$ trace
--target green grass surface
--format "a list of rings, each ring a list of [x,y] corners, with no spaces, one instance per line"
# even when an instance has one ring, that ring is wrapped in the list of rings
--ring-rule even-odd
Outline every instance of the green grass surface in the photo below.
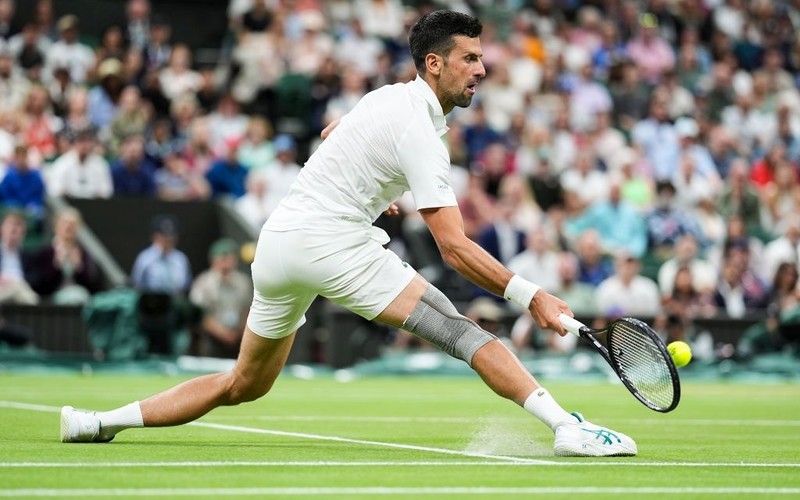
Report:
[[[143,497],[418,498],[544,498],[557,497],[627,498],[656,497],[705,498],[800,497],[800,388],[796,385],[737,385],[684,383],[682,404],[670,414],[657,414],[640,405],[619,384],[546,384],[565,408],[582,411],[588,420],[628,433],[638,441],[640,456],[631,458],[599,459],[556,458],[552,454],[552,433],[521,409],[493,395],[477,378],[378,377],[341,383],[330,378],[305,380],[282,377],[271,394],[259,401],[237,407],[217,409],[196,424],[173,428],[128,430],[108,444],[61,444],[58,439],[58,408],[65,404],[94,409],[110,409],[168,387],[181,379],[162,376],[33,376],[5,375],[0,378],[0,497],[139,498]]]

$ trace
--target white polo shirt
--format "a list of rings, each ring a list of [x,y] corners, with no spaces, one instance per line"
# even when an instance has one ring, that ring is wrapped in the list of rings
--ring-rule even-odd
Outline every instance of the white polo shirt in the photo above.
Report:
[[[389,85],[368,93],[340,123],[309,159],[284,199],[265,224],[265,229],[283,231],[304,228],[340,230],[343,225],[361,224],[369,226],[394,201],[406,191],[411,190],[417,209],[458,205],[449,181],[450,157],[440,137],[448,130],[441,105],[429,85],[419,75],[413,82]]]

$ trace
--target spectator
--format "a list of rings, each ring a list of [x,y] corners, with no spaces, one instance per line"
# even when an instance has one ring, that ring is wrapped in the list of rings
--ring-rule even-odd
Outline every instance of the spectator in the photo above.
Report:
[[[655,208],[647,214],[646,221],[648,240],[648,248],[655,258],[663,261],[673,256],[675,245],[680,237],[686,234],[693,234],[701,245],[706,245],[705,241],[701,240],[702,236],[698,223],[691,215],[675,206],[675,187],[670,181],[662,181],[657,184],[656,192],[657,198]]]
[[[154,16],[149,25],[148,38],[147,42],[142,49],[143,71],[158,71],[165,67],[169,60],[172,49],[170,42],[172,28],[169,23],[164,17],[158,16]]]
[[[252,8],[243,15],[241,24],[245,31],[250,32],[263,32],[268,30],[273,20],[273,14],[268,8],[265,0],[254,0]]]
[[[36,24],[32,22],[29,22],[24,25],[22,32],[11,38],[8,43],[8,48],[11,52],[23,73],[29,80],[36,81],[42,81],[42,72],[45,60],[45,56],[51,47],[52,43],[49,39],[38,31]]]
[[[760,302],[761,297],[756,297],[748,293],[744,286],[743,279],[745,268],[743,264],[736,259],[728,258],[723,263],[721,276],[714,296],[715,304],[731,318],[743,318],[748,311],[752,311]]]
[[[106,59],[114,59],[121,61],[124,59],[127,49],[122,28],[117,25],[109,25],[103,31],[101,35],[100,43],[95,50],[95,59],[99,67]]]
[[[404,15],[403,6],[400,0],[356,0],[354,7],[354,12],[363,27],[365,34],[369,36],[374,36],[386,42],[402,36],[404,25]]]
[[[268,186],[263,172],[250,172],[247,177],[246,184],[246,191],[244,195],[235,200],[235,206],[236,210],[254,232],[258,232],[269,216],[270,212],[268,208]]]
[[[326,23],[325,18],[320,10],[308,9],[298,14],[302,30],[301,36],[292,42],[288,48],[288,61],[289,71],[294,74],[299,74],[311,77],[320,69],[324,60],[332,56],[334,44],[332,38],[324,30]]]
[[[781,159],[776,162],[773,180],[765,185],[763,192],[763,200],[769,216],[769,227],[773,228],[773,232],[777,234],[782,233],[789,219],[800,213],[800,185],[797,168],[785,159]]]
[[[777,270],[781,263],[786,262],[794,263],[800,269],[800,215],[796,212],[786,220],[780,236],[766,244],[760,256],[760,275],[762,279],[767,282],[773,279]]]
[[[15,68],[13,56],[10,49],[0,43],[0,114],[9,112],[21,108],[28,94],[31,85],[29,80]]]
[[[665,316],[666,342],[687,341],[695,318],[700,317],[712,317],[716,312],[713,295],[716,283],[710,288],[697,289],[695,277],[689,267],[679,267],[675,272],[669,287],[669,293],[663,296],[663,308]]]
[[[647,235],[643,217],[633,206],[621,199],[621,187],[618,181],[612,182],[608,199],[594,202],[579,216],[565,221],[564,228],[564,234],[569,240],[573,240],[590,228],[595,228],[601,240],[601,246],[605,252],[612,254],[619,250],[624,249],[639,259],[643,256],[647,248]]]
[[[650,96],[650,90],[647,84],[641,80],[641,72],[635,64],[629,61],[622,61],[613,67],[609,79],[609,90],[613,104],[613,124],[629,134],[639,121],[644,118],[647,113]],[[666,116],[667,109],[666,105],[662,109]]]
[[[478,244],[499,261],[507,265],[511,259],[522,252],[525,248],[525,233],[515,228],[511,222],[513,214],[513,207],[508,200],[500,199],[495,206],[495,218],[480,230],[477,239]]]
[[[368,78],[373,78],[379,73],[379,60],[384,51],[384,45],[379,38],[365,34],[360,19],[356,17],[351,20],[349,27],[344,33],[342,39],[337,42],[334,54],[336,60],[342,67],[352,67]]]
[[[123,72],[123,66],[120,60],[113,58],[109,58],[100,63],[97,73],[99,84],[89,91],[89,107],[92,124],[99,129],[103,129],[111,124],[117,113],[120,99],[125,83],[122,78]]]
[[[338,94],[332,96],[327,103],[323,121],[326,125],[336,120],[340,119],[346,114],[351,111],[361,98],[365,95],[368,90],[368,82],[365,76],[354,68],[345,69]]]
[[[205,175],[208,171],[214,161],[213,151],[211,144],[210,122],[204,117],[199,117],[192,122],[190,128],[186,143],[181,153],[190,170]]]
[[[680,268],[687,268],[691,276],[693,289],[698,292],[709,292],[715,288],[718,272],[712,264],[698,257],[698,240],[692,235],[688,234],[681,237],[676,244],[675,256],[662,264],[658,272],[658,283],[662,296],[671,296],[673,286],[676,280],[676,274]]]
[[[607,317],[629,316],[646,317],[655,317],[660,311],[660,296],[656,282],[639,274],[641,265],[638,259],[625,251],[620,251],[615,256],[615,274],[599,284],[595,292],[595,296],[599,313]]]
[[[764,298],[763,308],[766,309],[771,316],[779,316],[784,312],[793,310],[800,305],[800,298],[798,295],[798,268],[796,263],[788,261],[779,264],[774,273],[768,293]]]
[[[96,147],[95,132],[89,127],[76,132],[72,142],[72,148],[54,161],[47,177],[47,190],[50,195],[56,197],[66,196],[76,198],[109,198],[112,194],[114,189],[109,165],[103,157],[95,152]]]
[[[530,230],[526,236],[525,249],[510,259],[507,267],[513,272],[529,280],[535,280],[540,287],[552,294],[559,288],[560,284],[558,269],[559,256],[548,238],[547,233],[544,227],[540,226]]]
[[[238,153],[239,141],[235,139],[228,139],[226,147],[227,151],[225,152],[224,157],[216,160],[206,174],[206,178],[211,188],[212,197],[228,196],[235,199],[241,197],[245,192],[245,185],[248,172],[246,168],[238,161]]]
[[[27,146],[22,143],[18,143],[15,148],[14,160],[0,183],[0,205],[21,210],[29,216],[40,221],[44,218],[44,208],[45,188],[40,171],[29,166],[29,154]]]
[[[43,299],[47,299],[56,304],[86,304],[92,294],[100,289],[100,274],[90,255],[78,242],[78,234],[83,222],[80,213],[72,208],[66,208],[55,215],[52,242],[32,253],[25,266],[26,278],[32,287]]]
[[[170,101],[184,95],[197,93],[201,85],[201,78],[199,74],[191,68],[192,64],[192,57],[190,49],[186,44],[177,44],[172,49],[167,67],[160,70],[159,75],[159,80],[163,93]]]
[[[190,170],[185,160],[176,153],[172,152],[165,155],[163,167],[157,170],[155,174],[155,180],[157,197],[162,200],[171,201],[204,200],[210,196],[210,187],[202,174]]]
[[[118,112],[113,120],[110,124],[108,131],[109,137],[109,149],[111,154],[115,156],[119,155],[120,147],[125,138],[137,135],[144,135],[148,124],[150,120],[150,110],[142,100],[140,90],[134,85],[128,85],[122,91],[119,98]]]
[[[69,147],[71,142],[80,130],[93,127],[89,113],[90,106],[89,97],[89,91],[83,87],[70,87],[65,96],[66,102],[65,109],[62,109],[60,114],[63,118],[63,126],[59,132],[59,144],[58,146],[59,152],[65,152]]]
[[[472,122],[464,127],[463,141],[466,146],[466,165],[471,165],[481,156],[488,145],[498,141],[502,141],[502,135],[488,124],[486,117],[486,112],[483,104],[478,102],[472,111]]]
[[[26,231],[26,220],[23,213],[13,210],[8,210],[3,216],[0,225],[0,304],[11,303],[33,305],[39,303],[39,296],[30,286],[26,280],[24,260],[22,253],[22,245],[25,239]]]
[[[60,18],[57,24],[59,39],[50,49],[46,55],[46,60],[44,74],[45,79],[49,79],[56,68],[67,68],[72,81],[81,84],[88,80],[91,72],[95,66],[95,55],[93,50],[79,41],[79,21],[77,16],[69,14]]]
[[[231,94],[224,94],[219,100],[216,110],[208,115],[208,130],[210,134],[210,144],[213,151],[224,149],[227,140],[234,140],[239,141],[245,134],[249,123],[249,119],[241,111],[239,103],[235,100]]]
[[[255,116],[250,119],[245,136],[239,148],[238,155],[239,162],[250,172],[266,170],[274,162],[276,154],[274,146],[270,140],[273,134],[272,127],[269,121],[262,117]]]
[[[51,158],[57,153],[56,142],[56,133],[62,126],[61,120],[54,115],[51,108],[49,95],[45,87],[35,85],[30,88],[24,108],[24,114],[22,122],[22,136],[30,148],[42,158]]]
[[[150,12],[150,4],[149,0],[128,0],[126,6],[126,15],[125,38],[132,47],[140,50],[146,46],[149,42]]]
[[[634,145],[641,149],[652,168],[653,176],[656,180],[669,179],[677,164],[680,150],[677,133],[673,125],[669,121],[667,109],[667,96],[662,92],[655,91],[651,96],[647,118],[636,123],[631,130],[631,140]]]
[[[576,252],[578,260],[578,281],[595,287],[613,274],[613,265],[602,253],[600,236],[597,231],[592,228],[583,232],[578,238],[575,245]]]
[[[671,45],[658,34],[659,25],[657,17],[651,13],[644,13],[639,16],[639,35],[629,42],[626,49],[629,56],[642,71],[645,78],[650,84],[656,84],[660,82],[664,74],[674,68],[675,62],[675,54]]]
[[[744,221],[748,235],[760,232],[762,225],[762,204],[760,195],[754,188],[748,177],[749,168],[745,160],[739,158],[732,162],[727,180],[718,199],[717,208],[722,217],[727,220],[736,215]]]
[[[0,43],[5,42],[16,34],[19,28],[14,21],[15,8],[15,4],[14,0],[0,0]]]
[[[574,166],[565,170],[561,176],[561,185],[564,191],[574,193],[578,199],[580,211],[595,203],[604,202],[609,199],[609,180],[608,175],[597,167],[597,159],[592,151],[585,149],[578,152]]]
[[[264,172],[264,177],[267,184],[267,197],[266,208],[268,215],[272,212],[283,198],[287,195],[292,184],[300,172],[301,168],[295,161],[296,155],[294,138],[286,134],[277,136],[274,140],[273,144],[276,153],[276,157],[272,164]]]
[[[137,256],[134,263],[131,277],[134,288],[142,292],[149,292],[164,293],[172,295],[185,293],[189,288],[192,276],[187,256],[181,251],[176,248],[178,240],[178,226],[175,218],[167,215],[160,215],[153,218],[151,223],[152,231],[152,242],[150,246],[140,252]]]
[[[249,306],[252,300],[252,284],[249,276],[236,269],[238,262],[238,246],[233,240],[223,238],[214,242],[209,251],[210,268],[199,275],[192,285],[189,297],[191,302],[203,312],[199,327],[200,335],[198,340],[197,355],[224,358],[233,358],[237,356]]]
[[[155,174],[156,165],[145,155],[143,136],[131,136],[124,141],[121,146],[119,159],[112,164],[111,171],[115,196],[139,196],[150,197],[156,195]]]

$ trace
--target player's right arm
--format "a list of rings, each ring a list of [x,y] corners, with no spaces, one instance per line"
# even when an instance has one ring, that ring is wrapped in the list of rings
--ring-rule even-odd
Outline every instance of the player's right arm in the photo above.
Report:
[[[465,235],[463,228],[463,220],[458,206],[441,207],[421,209],[420,213],[431,232],[445,262],[470,281],[496,295],[505,296],[510,282],[515,275],[481,247]],[[569,306],[563,301],[543,290],[539,290],[527,306],[535,321],[543,328],[553,329],[562,335],[566,333],[558,318],[561,313],[573,316]]]

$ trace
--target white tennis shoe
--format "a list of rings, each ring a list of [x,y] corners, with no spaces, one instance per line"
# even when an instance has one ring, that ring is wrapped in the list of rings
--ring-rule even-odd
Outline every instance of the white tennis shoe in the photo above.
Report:
[[[580,413],[572,413],[576,418],[576,422],[566,422],[558,425],[555,430],[555,441],[554,448],[556,456],[602,457],[607,456],[634,456],[638,453],[636,443],[628,436],[618,432],[592,424],[584,420]]]
[[[70,406],[64,406],[61,410],[61,420],[60,429],[61,441],[66,443],[79,442],[107,442],[112,440],[114,436],[108,437],[101,434],[102,427],[100,420],[94,413],[77,410]]]

